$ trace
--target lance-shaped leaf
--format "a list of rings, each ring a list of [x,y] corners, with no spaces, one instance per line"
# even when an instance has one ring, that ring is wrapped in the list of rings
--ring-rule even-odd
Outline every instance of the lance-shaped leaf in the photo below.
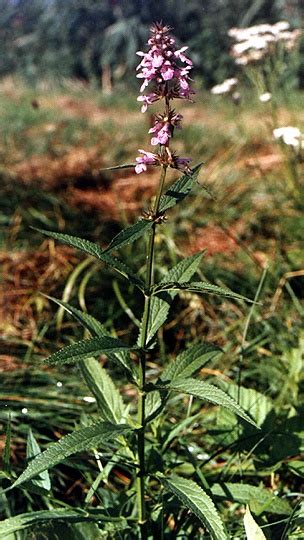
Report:
[[[123,351],[127,351],[134,350],[134,348],[130,348],[121,341],[115,338],[106,336],[83,340],[63,348],[48,357],[45,361],[50,365],[54,365],[77,362],[91,357],[98,356],[102,354],[109,355]],[[129,371],[133,368],[128,364],[123,364],[121,359],[117,357],[118,361],[123,365],[123,367]]]
[[[165,385],[165,389],[187,394],[226,408],[256,427],[257,427],[255,423],[233,398],[215,386],[192,378],[184,378],[186,379],[176,378],[170,384]],[[163,388],[162,384],[158,385]]]
[[[266,538],[262,530],[255,521],[251,513],[248,504],[246,507],[246,511],[244,517],[244,525],[246,533],[246,539],[249,540],[266,540]]]
[[[42,510],[34,512],[29,512],[12,517],[11,517],[0,522],[0,538],[4,540],[8,540],[9,536],[20,531],[31,527],[35,527],[50,522],[54,522],[58,521],[71,523],[84,522],[92,522],[109,523],[127,525],[126,520],[122,517],[114,517],[110,516],[104,512],[89,509],[84,511],[82,508],[65,508],[67,507],[50,510]]]
[[[151,299],[149,314],[148,328],[146,344],[149,345],[155,334],[166,320],[172,302],[178,291],[170,291],[160,296],[153,296]],[[203,253],[198,253],[184,259],[178,263],[171,269],[167,272],[166,277],[159,283],[163,283],[168,280],[180,283],[187,282],[196,272],[199,266]],[[142,337],[142,326],[141,326],[138,343],[141,343]]]
[[[43,295],[53,301],[64,308],[65,310],[79,322],[95,337],[101,337],[105,336],[112,337],[109,331],[105,328],[103,324],[95,318],[87,313],[80,310],[61,300],[52,297],[47,295]],[[122,365],[126,371],[130,374],[133,381],[137,379],[137,371],[135,366],[130,360],[128,351],[123,350],[115,353],[107,354],[108,358],[118,364]]]
[[[80,250],[85,253],[94,257],[103,262],[107,265],[114,269],[143,291],[144,288],[144,283],[133,272],[126,264],[116,257],[106,253],[96,244],[88,240],[73,236],[37,228],[34,228],[34,230],[70,246]]]
[[[49,492],[51,488],[51,484],[49,475],[47,469],[38,475],[38,477],[30,481],[28,484],[32,491],[42,494],[45,494]],[[27,444],[26,455],[28,461],[34,459],[37,455],[41,454],[41,450],[33,434],[31,429],[29,429],[27,440]]]
[[[220,500],[232,501],[252,505],[259,508],[259,513],[266,512],[281,515],[288,515],[291,511],[291,507],[289,503],[286,499],[281,499],[269,490],[261,487],[253,486],[247,484],[226,482],[222,484],[213,484],[211,489],[212,495]]]
[[[101,171],[105,171],[110,170],[108,171],[114,170],[125,169],[130,168],[134,168],[136,166],[136,162],[135,164],[123,164],[115,166],[112,166],[100,169]]]
[[[121,395],[107,372],[99,363],[95,358],[89,358],[84,362],[80,362],[80,368],[87,385],[96,399],[100,415],[101,415],[103,419],[112,423],[117,424],[121,422],[124,412],[124,406]]]
[[[109,335],[109,333],[101,322],[89,314],[78,309],[64,301],[44,294],[42,295],[62,307],[72,316],[79,322],[81,323],[83,327],[87,329],[93,335],[97,337],[100,336],[104,336]]]
[[[196,516],[207,529],[210,535],[213,540],[228,540],[228,536],[220,516],[213,502],[209,496],[198,484],[191,480],[180,477],[174,474],[170,478],[160,474],[159,473],[158,478],[165,488],[179,498],[184,505],[193,512]]]
[[[159,295],[166,292],[177,291],[184,291],[191,292],[199,294],[214,294],[218,296],[222,296],[234,299],[242,300],[253,303],[255,302],[244,296],[234,292],[229,289],[225,288],[206,282],[198,281],[200,282],[192,282],[178,283],[172,282],[162,283],[155,285],[152,289],[152,295]]]
[[[39,475],[43,472],[53,467],[75,453],[101,446],[110,441],[117,443],[120,435],[125,435],[130,431],[130,427],[126,425],[114,425],[104,421],[100,421],[89,426],[84,427],[65,436],[57,442],[51,444],[45,451],[40,454],[30,462],[25,470],[14,483],[10,488],[11,489],[18,486],[27,481]]]
[[[170,362],[162,373],[161,378],[164,381],[172,381],[178,377],[183,378],[189,377],[199,370],[205,365],[219,355],[223,351],[215,345],[206,343],[200,343],[191,347],[179,354],[174,362]]]
[[[151,229],[153,225],[153,221],[144,220],[140,220],[131,226],[123,230],[116,235],[113,239],[108,247],[102,253],[107,253],[111,251],[122,247],[135,241],[140,237],[147,231]]]
[[[162,196],[160,200],[159,211],[160,213],[164,212],[174,206],[180,202],[189,194],[197,180],[198,175],[203,164],[204,163],[200,163],[192,169],[192,173],[190,174],[187,173],[182,176],[168,188],[166,192]]]

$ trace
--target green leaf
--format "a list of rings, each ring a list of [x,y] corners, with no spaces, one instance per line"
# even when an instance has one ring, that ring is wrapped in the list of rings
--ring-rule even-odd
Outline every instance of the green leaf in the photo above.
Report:
[[[6,430],[5,445],[3,451],[2,459],[3,463],[3,470],[5,473],[9,473],[11,468],[10,465],[10,455],[11,435],[11,416],[9,412],[7,427]]]
[[[288,469],[296,475],[301,477],[304,478],[304,461],[296,460],[292,460],[294,461],[290,461],[287,465]]]
[[[81,362],[80,367],[87,385],[96,399],[99,411],[103,419],[114,424],[119,424],[123,418],[124,410],[124,405],[120,394],[107,372],[99,363],[95,358],[88,358],[85,362]]]
[[[187,175],[187,173],[182,176],[168,188],[166,192],[162,196],[160,200],[159,211],[160,213],[164,212],[170,208],[174,206],[180,202],[189,194],[197,180],[198,175],[203,164],[202,162],[192,169],[192,173]]]
[[[145,405],[146,423],[150,422],[150,421],[158,416],[164,407],[165,405],[165,400],[162,399],[160,393],[157,391],[152,391],[147,393],[145,401]]]
[[[120,248],[128,244],[132,243],[140,237],[147,231],[153,227],[153,221],[141,220],[131,226],[125,229],[116,235],[111,242],[108,247],[102,253],[107,253],[112,250]]]
[[[244,300],[248,302],[254,303],[255,302],[243,296],[228,289],[220,287],[216,285],[211,284],[207,282],[188,282],[182,283],[168,282],[156,285],[152,287],[152,295],[158,295],[165,292],[172,291],[186,291],[195,293],[210,294],[214,294],[218,296],[222,296],[235,299]]]
[[[53,301],[62,307],[71,315],[85,327],[93,336],[98,337],[103,337],[105,336],[112,337],[109,331],[105,328],[103,324],[92,316],[85,312],[81,311],[67,303],[47,295],[43,295]],[[131,375],[131,380],[136,380],[137,374],[136,368],[134,364],[130,362],[129,355],[128,351],[122,351],[107,355],[109,359],[119,365],[122,365],[125,370]]]
[[[172,291],[161,296],[153,296],[151,299],[147,338],[147,345],[149,346],[152,339],[157,331],[162,325],[166,321],[170,306],[177,293],[178,292]],[[165,278],[160,283],[166,282],[168,280],[181,283],[186,282],[194,275],[198,268],[203,254],[200,252],[184,259],[178,263],[171,269],[167,273]],[[141,327],[138,342],[139,344],[141,342],[142,330],[142,325]]]
[[[127,434],[130,430],[130,427],[126,425],[113,425],[107,422],[101,421],[75,431],[65,436],[57,442],[51,444],[45,451],[38,455],[30,462],[25,470],[14,483],[10,488],[11,489],[18,486],[27,481],[39,475],[44,471],[53,467],[71,455],[83,451],[102,446],[110,440],[117,442],[119,436]]]
[[[122,351],[129,351],[135,349],[129,347],[118,339],[107,336],[103,336],[101,337],[83,340],[65,347],[61,349],[47,358],[46,361],[49,365],[53,365],[77,362],[85,359],[103,354],[107,355]],[[122,366],[130,371],[131,367],[127,364]]]
[[[188,417],[181,421],[179,421],[175,427],[170,427],[170,428],[167,433],[167,435],[163,442],[162,446],[162,450],[164,451],[171,441],[177,437],[189,427],[192,423],[197,422],[200,417],[201,417],[201,413],[200,412],[190,417]]]
[[[263,394],[253,389],[240,386],[239,388],[236,384],[228,383],[222,383],[221,385],[222,389],[234,399],[238,401],[239,405],[252,417],[258,426],[262,426],[262,425],[271,411],[273,410],[273,405],[272,400]]]
[[[133,272],[126,264],[115,257],[103,252],[103,250],[96,244],[88,240],[77,237],[55,232],[44,230],[45,229],[34,228],[34,230],[70,246],[80,250],[85,253],[94,257],[113,268],[135,285],[142,290],[144,289],[144,284]]]
[[[43,471],[38,477],[30,481],[30,486],[35,492],[36,487],[38,492],[46,493],[50,491],[51,487],[51,483],[48,471]],[[37,455],[41,454],[41,450],[32,432],[31,428],[29,428],[27,440],[27,444],[26,455],[28,461],[34,459]]]
[[[221,484],[213,484],[211,489],[213,496],[221,500],[225,500],[238,502],[244,504],[255,505],[253,506],[259,505],[260,509],[259,513],[266,512],[277,514],[286,515],[291,512],[291,508],[286,499],[281,499],[265,488],[239,483],[225,483]]]
[[[227,394],[215,386],[192,378],[183,379],[177,378],[164,387],[167,389],[177,392],[179,392],[194,396],[220,406],[225,407],[251,424],[257,427],[255,423],[239,405],[236,401]]]
[[[213,540],[227,540],[228,536],[226,532],[220,516],[212,500],[200,486],[191,480],[174,475],[168,478],[160,474],[158,476],[164,487],[180,499],[184,505],[192,511],[207,529],[210,535]]]
[[[129,168],[133,168],[137,165],[135,164],[120,164],[122,165],[113,166],[100,169],[101,171],[105,171],[109,170],[109,171],[113,170],[117,170]]]
[[[204,343],[200,343],[191,347],[179,354],[174,362],[170,362],[160,377],[164,381],[171,381],[179,377],[185,378],[189,377],[199,370],[205,365],[216,357],[222,352],[220,348],[212,344]]]
[[[105,328],[103,324],[95,318],[87,313],[80,310],[69,304],[68,303],[45,294],[42,295],[59,305],[79,322],[83,325],[82,326],[91,332],[95,337],[99,337],[109,335],[109,332]]]
[[[246,539],[249,540],[266,540],[266,538],[262,530],[255,521],[251,513],[248,504],[246,507],[246,511],[244,517],[244,526],[246,533]]]
[[[119,524],[125,522],[124,518],[120,517],[111,517],[100,511],[91,512],[89,509],[85,511],[80,508],[59,508],[54,510],[44,510],[33,512],[29,512],[12,517],[11,517],[0,522],[0,538],[6,539],[9,535],[28,528],[37,526],[52,521],[58,521],[62,522],[66,521],[71,522],[90,522],[90,521],[104,523],[111,522]]]

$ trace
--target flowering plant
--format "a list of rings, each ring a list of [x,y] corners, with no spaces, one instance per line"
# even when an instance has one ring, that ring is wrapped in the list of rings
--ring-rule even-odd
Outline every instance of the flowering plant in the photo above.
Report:
[[[87,497],[85,512],[71,510],[74,521],[93,521],[110,538],[176,538],[180,534],[193,538],[203,530],[216,540],[228,539],[228,534],[217,509],[210,496],[211,491],[193,457],[189,463],[197,473],[198,482],[178,472],[179,458],[179,446],[172,443],[181,436],[186,427],[190,430],[198,422],[202,422],[202,413],[189,414],[178,424],[173,427],[167,412],[176,396],[184,395],[223,407],[255,427],[254,421],[229,393],[197,376],[202,367],[222,354],[220,348],[202,341],[191,344],[172,361],[168,361],[150,376],[147,372],[147,359],[152,357],[159,365],[159,351],[157,335],[166,320],[174,297],[181,291],[216,295],[242,300],[248,300],[229,289],[193,278],[197,271],[203,254],[197,253],[180,261],[168,271],[164,278],[157,282],[154,262],[155,240],[158,228],[163,225],[168,211],[186,198],[195,184],[200,170],[200,165],[190,168],[190,158],[180,157],[169,147],[176,128],[180,128],[182,117],[171,105],[174,99],[191,100],[190,75],[193,62],[185,55],[186,47],[177,49],[168,27],[158,24],[152,26],[148,52],[138,52],[142,59],[138,68],[138,77],[143,79],[141,93],[150,85],[150,92],[139,96],[143,113],[152,103],[163,101],[165,111],[156,115],[154,125],[149,131],[152,135],[151,145],[159,147],[155,153],[140,149],[136,161],[135,170],[137,174],[144,173],[149,165],[161,167],[160,181],[152,209],[134,224],[120,232],[105,249],[88,240],[55,232],[40,230],[43,234],[76,248],[106,264],[142,294],[143,307],[137,342],[122,341],[109,332],[99,320],[60,300],[54,300],[80,323],[92,336],[61,349],[47,359],[47,364],[59,366],[68,363],[78,363],[89,389],[96,399],[97,416],[35,456],[11,487],[16,488],[40,478],[46,471],[77,452],[95,449],[101,466]],[[145,235],[149,236],[144,280],[114,253]],[[95,358],[104,355],[122,371],[137,395],[137,402],[127,404],[108,370],[101,366]],[[108,481],[113,466],[123,467],[128,481],[128,489],[115,491]],[[101,484],[109,488],[112,495],[97,507],[89,504],[94,493],[98,493]],[[169,167],[183,172],[176,181],[166,187],[166,175]]]

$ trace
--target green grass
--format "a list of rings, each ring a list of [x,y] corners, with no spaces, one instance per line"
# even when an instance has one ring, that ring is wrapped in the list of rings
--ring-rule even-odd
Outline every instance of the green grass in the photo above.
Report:
[[[267,260],[268,269],[260,296],[261,304],[254,307],[245,340],[244,331],[250,308],[247,304],[183,293],[175,302],[169,323],[164,330],[159,358],[150,357],[149,374],[161,369],[163,357],[174,356],[192,340],[202,339],[219,344],[225,354],[203,374],[211,383],[215,376],[234,393],[238,378],[244,386],[260,393],[255,396],[265,408],[264,438],[244,426],[230,432],[228,415],[194,401],[190,412],[203,415],[204,421],[194,426],[194,454],[199,454],[200,470],[189,467],[184,473],[197,479],[203,474],[207,483],[238,482],[271,487],[295,509],[289,528],[290,538],[301,538],[298,509],[303,472],[304,437],[303,432],[303,281],[303,192],[291,189],[287,181],[286,155],[272,140],[268,122],[272,117],[251,94],[239,110],[230,103],[198,94],[193,118],[190,105],[183,106],[186,129],[177,133],[174,142],[180,154],[207,161],[200,178],[210,195],[199,185],[178,211],[170,212],[167,228],[161,228],[157,241],[157,272],[160,276],[188,250],[209,249],[203,260],[200,277],[254,298]],[[54,250],[54,242],[45,240],[29,226],[43,227],[81,235],[105,245],[126,220],[135,220],[124,209],[121,213],[121,224],[105,213],[88,207],[78,208],[71,204],[69,194],[75,189],[110,189],[118,175],[129,179],[126,173],[94,173],[90,170],[53,184],[18,177],[18,166],[38,156],[47,158],[47,164],[78,150],[96,148],[102,166],[134,161],[138,147],[148,148],[148,117],[137,112],[133,95],[100,96],[94,89],[65,91],[65,98],[73,102],[74,109],[60,105],[63,91],[39,92],[20,87],[18,95],[1,95],[0,105],[3,139],[0,145],[2,160],[1,202],[2,254],[11,258],[8,275],[3,275],[7,288],[23,287],[26,291],[15,305],[9,295],[7,303],[7,322],[3,323],[5,367],[1,375],[1,424],[5,434],[10,411],[12,424],[11,464],[15,475],[24,469],[26,431],[30,425],[42,448],[96,412],[96,405],[82,401],[87,392],[77,367],[49,368],[42,363],[45,357],[60,347],[83,337],[82,330],[65,315],[61,322],[57,308],[34,290],[38,275],[41,291],[61,298],[65,290],[70,303],[85,306],[111,330],[115,329],[119,337],[129,340],[136,334],[126,308],[115,296],[114,275],[99,265],[78,266],[84,258],[70,252],[64,255],[66,262],[62,270],[51,269],[45,274],[45,258],[28,270],[14,265],[14,258],[22,251],[30,262],[39,254]],[[91,453],[86,459],[70,458],[67,463],[50,472],[54,487],[52,499],[26,491],[16,490],[1,501],[4,517],[63,503],[81,507],[86,493],[98,473],[98,464]],[[287,517],[256,508],[256,515],[269,539],[283,539]],[[242,503],[217,503],[233,537],[242,537]],[[300,110],[303,94],[296,93],[290,96],[288,108],[280,104],[281,125],[291,123]],[[142,273],[145,257],[140,242],[124,248],[124,255],[130,265]],[[140,317],[137,292],[118,278],[119,291],[136,318]],[[172,428],[184,417],[186,403],[172,399],[166,416]],[[116,470],[109,475],[113,500],[128,491]],[[180,456],[189,458],[190,435],[186,430],[173,444]],[[278,160],[265,168],[260,157],[278,155]],[[96,502],[107,502],[104,488],[98,487]],[[18,538],[42,538],[35,528],[33,533],[19,533]],[[133,410],[133,397],[126,385],[124,395]],[[121,374],[107,362],[113,377],[120,381]],[[37,110],[31,106],[33,98],[42,103]],[[99,121],[93,121],[92,110],[100,114]],[[144,178],[134,176],[134,181],[140,185]],[[145,196],[139,207],[149,206]],[[301,171],[300,160],[293,163]],[[49,124],[53,126],[48,132],[44,127]],[[10,483],[3,477],[4,488]],[[15,313],[21,307],[20,319]]]

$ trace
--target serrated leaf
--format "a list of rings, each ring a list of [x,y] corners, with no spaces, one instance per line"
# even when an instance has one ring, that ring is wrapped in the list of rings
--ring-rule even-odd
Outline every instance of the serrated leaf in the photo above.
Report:
[[[11,489],[18,486],[27,481],[39,475],[44,471],[53,467],[71,455],[82,451],[97,448],[110,440],[117,442],[119,435],[125,435],[130,431],[130,427],[126,425],[114,425],[104,421],[100,421],[89,426],[84,427],[65,436],[57,442],[51,444],[45,451],[40,454],[30,462],[25,470],[14,483],[10,488]]]
[[[135,350],[129,347],[118,339],[107,336],[103,336],[101,337],[83,340],[65,347],[56,352],[48,357],[45,361],[50,365],[54,365],[77,362],[85,359],[103,354],[107,355],[123,351]],[[130,365],[122,365],[126,369],[131,370]]]
[[[109,335],[109,333],[101,322],[89,314],[78,309],[64,301],[44,294],[42,295],[62,307],[79,322],[83,325],[82,326],[91,332],[96,337]]]
[[[140,237],[147,231],[151,229],[153,225],[153,221],[142,220],[136,222],[136,223],[117,234],[113,239],[109,245],[104,251],[103,253],[107,253],[111,251],[122,247],[135,241]]]
[[[149,346],[151,341],[158,330],[166,320],[172,301],[178,292],[172,291],[165,294],[161,297],[155,296],[151,298],[148,327],[147,340],[147,345]],[[168,279],[177,282],[187,282],[196,272],[199,266],[203,253],[197,253],[182,260],[169,270],[164,279],[160,283],[166,282]],[[138,343],[141,343],[142,335],[142,326],[139,334]]]
[[[262,426],[262,425],[271,411],[273,410],[273,405],[272,400],[263,394],[253,389],[240,386],[239,388],[236,384],[228,383],[230,384],[222,383],[223,388],[233,399],[237,400],[239,404],[255,421],[258,426]]]
[[[162,399],[160,393],[157,391],[152,391],[147,393],[145,401],[145,409],[146,421],[147,423],[158,416],[165,405],[165,401],[163,400]]]
[[[197,180],[198,175],[203,163],[201,163],[192,169],[192,173],[187,175],[187,173],[182,176],[175,182],[170,186],[162,196],[160,200],[159,211],[161,213],[166,211],[180,202],[189,194]]]
[[[101,337],[105,336],[112,337],[110,333],[104,326],[102,323],[92,316],[85,312],[81,311],[67,303],[47,295],[43,295],[56,303],[61,306],[71,315],[85,327],[93,336],[97,337]],[[136,380],[137,374],[136,367],[131,363],[129,359],[129,355],[128,351],[122,351],[114,353],[107,354],[108,358],[112,361],[119,365],[122,365],[127,372],[131,375],[131,380]]]
[[[32,228],[35,230],[43,234],[70,246],[80,250],[85,253],[94,257],[108,265],[129,280],[135,285],[142,290],[144,289],[144,284],[125,263],[119,260],[118,258],[103,252],[103,250],[96,244],[88,240],[73,236],[37,228]]]
[[[192,480],[187,479],[174,475],[168,478],[160,474],[158,476],[164,487],[180,499],[184,505],[192,511],[207,529],[210,535],[213,540],[227,540],[228,536],[226,532],[220,516],[212,500],[202,488]]]
[[[40,490],[46,492],[50,491],[51,487],[51,483],[49,475],[47,470],[40,473],[37,478],[33,479],[30,483],[30,488],[37,488],[39,492]],[[27,440],[26,456],[28,461],[34,459],[37,455],[41,454],[41,450],[32,432],[31,428],[29,428]]]
[[[180,379],[182,378],[177,378],[165,386],[166,389],[187,394],[226,408],[233,412],[251,424],[257,427],[255,423],[239,405],[234,399],[217,387],[213,385],[192,378]]]
[[[262,511],[274,514],[286,515],[291,512],[291,508],[286,499],[281,499],[265,488],[238,483],[224,483],[222,484],[213,484],[211,491],[214,496],[222,500],[236,501],[237,502],[250,505],[251,502],[259,505]]]
[[[175,361],[170,362],[160,377],[164,381],[171,381],[178,377],[186,378],[189,377],[199,370],[205,365],[212,360],[222,352],[220,348],[212,344],[204,343],[199,343],[189,348],[178,355]]]
[[[107,372],[99,363],[95,358],[88,358],[85,362],[81,362],[80,367],[85,380],[90,390],[96,399],[97,404],[101,418],[114,424],[119,424],[123,418],[124,410],[124,406],[121,395]]]
[[[244,526],[246,533],[246,539],[249,540],[266,540],[266,538],[262,530],[255,521],[251,513],[248,504],[246,507],[246,511],[244,517]]]
[[[184,291],[191,292],[199,294],[214,294],[218,296],[222,296],[235,299],[243,300],[249,302],[253,303],[255,302],[243,296],[228,289],[209,283],[200,281],[202,282],[191,282],[179,283],[171,282],[163,283],[156,285],[152,288],[152,294],[157,295],[161,294],[165,292],[174,291]]]
[[[119,524],[126,522],[123,517],[112,517],[100,511],[98,512],[92,512],[89,510],[84,511],[82,508],[59,508],[54,510],[44,510],[33,512],[29,512],[12,517],[11,517],[0,522],[0,538],[5,539],[7,538],[9,534],[13,534],[19,531],[51,521],[70,522],[99,522],[104,523],[111,522]]]

